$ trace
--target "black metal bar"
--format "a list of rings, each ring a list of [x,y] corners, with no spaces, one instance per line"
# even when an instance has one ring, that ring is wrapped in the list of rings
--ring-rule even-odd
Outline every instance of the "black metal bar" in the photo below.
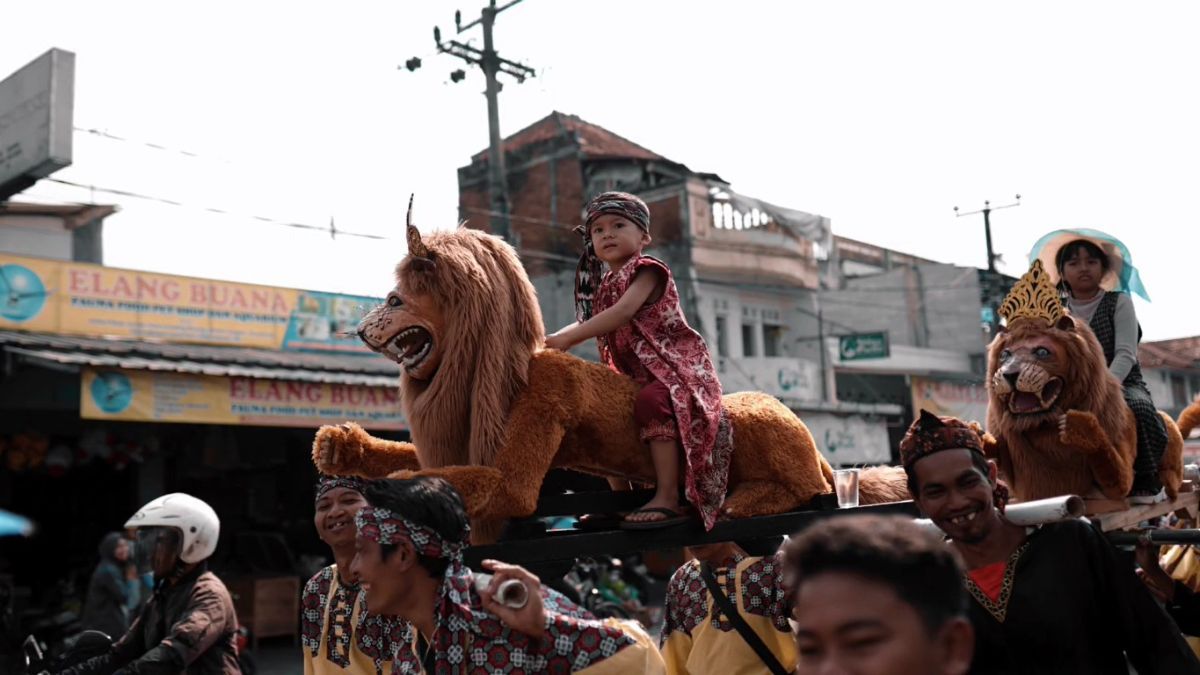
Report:
[[[1181,544],[1188,545],[1200,544],[1200,529],[1149,529],[1137,531],[1116,531],[1105,534],[1114,546],[1133,546],[1143,542],[1155,545]]]
[[[543,495],[539,500],[534,517],[569,515],[576,515],[590,513],[613,513],[637,508],[650,500],[654,495],[655,491],[651,489],[638,489],[640,490],[617,491],[611,490],[550,495]]]
[[[468,564],[474,566],[482,559],[490,558],[523,565],[601,555],[619,556],[632,553],[730,541],[759,541],[772,538],[779,540],[823,518],[865,514],[917,516],[917,509],[911,501],[906,501],[847,509],[818,509],[719,522],[711,531],[706,532],[698,521],[672,527],[653,530],[617,530],[593,532],[570,530],[549,532],[545,536],[524,540],[512,540],[486,546],[470,547],[465,553]]]

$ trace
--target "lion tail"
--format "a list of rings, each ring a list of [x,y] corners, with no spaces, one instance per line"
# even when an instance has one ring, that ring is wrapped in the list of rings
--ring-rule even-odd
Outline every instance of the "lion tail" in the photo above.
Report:
[[[1184,438],[1176,424],[1167,414],[1160,411],[1167,437],[1167,444],[1162,457],[1159,470],[1159,477],[1164,487],[1167,496],[1173,499],[1177,496],[1183,479],[1183,452]]]
[[[904,501],[911,499],[907,483],[907,475],[902,467],[888,466],[869,467],[862,470],[859,477],[859,503],[865,505]]]
[[[1183,410],[1178,420],[1178,425],[1182,438],[1187,439],[1193,429],[1200,425],[1200,395],[1188,407]]]

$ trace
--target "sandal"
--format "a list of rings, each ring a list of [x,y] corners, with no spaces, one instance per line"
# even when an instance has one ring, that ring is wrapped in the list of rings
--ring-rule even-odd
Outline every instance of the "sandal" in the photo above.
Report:
[[[621,529],[630,530],[647,530],[664,528],[688,522],[692,518],[684,509],[678,511],[662,507],[652,507],[632,511],[629,515],[641,513],[655,513],[662,514],[664,518],[646,521],[630,521],[626,518],[620,525]]]

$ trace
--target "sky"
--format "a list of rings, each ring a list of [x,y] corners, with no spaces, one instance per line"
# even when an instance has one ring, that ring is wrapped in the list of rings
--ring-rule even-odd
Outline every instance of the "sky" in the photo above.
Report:
[[[539,74],[522,84],[506,78],[500,100],[501,131],[509,135],[555,110],[580,116],[698,171],[718,173],[741,193],[830,218],[835,233],[958,265],[986,265],[982,215],[955,218],[954,205],[967,212],[1021,200],[1021,206],[992,212],[992,235],[1002,271],[1019,276],[1035,239],[1054,228],[1085,227],[1107,231],[1127,243],[1153,303],[1135,302],[1147,340],[1200,334],[1192,288],[1200,241],[1193,195],[1200,183],[1200,42],[1195,39],[1200,3],[839,1],[525,0],[499,14],[494,41],[501,56],[531,65]],[[175,3],[0,0],[8,30],[0,44],[0,73],[9,74],[53,46],[76,53],[75,125],[127,140],[76,132],[73,164],[52,177],[184,203],[179,207],[41,181],[24,195],[31,200],[93,201],[122,207],[105,225],[105,263],[117,267],[381,297],[391,285],[391,269],[403,255],[404,206],[415,192],[417,225],[445,229],[457,221],[457,170],[488,144],[483,74],[435,48],[431,30],[482,47],[479,28],[454,36],[454,9],[462,9],[465,22],[478,16],[481,0]],[[250,215],[389,237],[378,241],[282,227]],[[423,60],[416,73],[399,67],[413,55]],[[466,68],[466,80],[452,84],[449,72]]]

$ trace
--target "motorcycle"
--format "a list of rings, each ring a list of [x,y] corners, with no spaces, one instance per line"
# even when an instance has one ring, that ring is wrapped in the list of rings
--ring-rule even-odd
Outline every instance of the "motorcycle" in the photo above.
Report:
[[[28,636],[22,645],[27,675],[39,675],[43,673],[55,673],[83,662],[91,658],[108,652],[112,646],[112,639],[103,632],[92,630],[81,632],[70,646],[56,656],[47,654],[44,645],[33,635]]]

